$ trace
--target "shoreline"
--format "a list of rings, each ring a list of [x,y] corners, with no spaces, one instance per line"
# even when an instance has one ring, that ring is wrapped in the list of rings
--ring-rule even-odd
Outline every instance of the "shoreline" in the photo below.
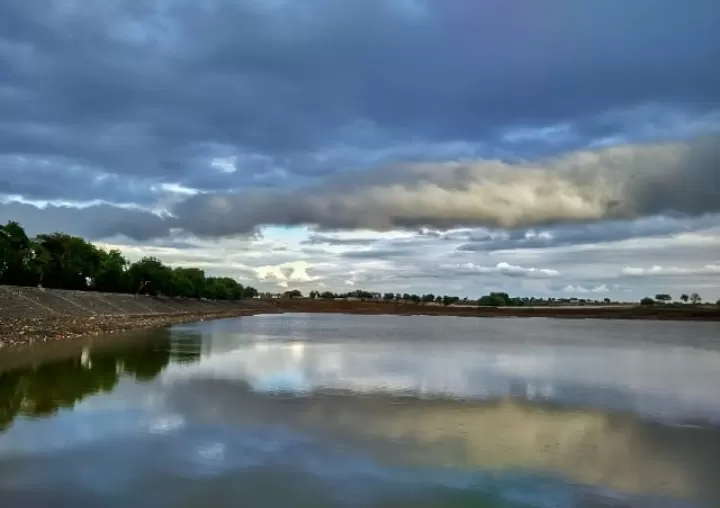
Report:
[[[493,318],[529,318],[642,320],[720,322],[720,308],[712,306],[686,307],[671,306],[583,307],[500,307],[473,307],[421,305],[377,302],[291,300],[262,301],[263,305],[253,308],[248,307],[208,311],[142,314],[91,315],[85,316],[60,315],[36,317],[22,317],[0,320],[0,351],[31,345],[59,341],[70,341],[86,337],[112,335],[145,329],[162,328],[179,324],[271,313],[294,313],[411,316],[415,315]]]
[[[397,315],[410,316],[415,315],[499,318],[505,317],[522,318],[539,317],[565,319],[611,319],[716,322],[720,322],[720,306],[655,306],[589,307],[505,307],[443,306],[386,302],[330,301],[305,300],[278,300],[271,302],[285,312],[320,314],[327,313],[365,315]]]
[[[5,349],[58,341],[69,341],[86,337],[111,335],[138,330],[169,327],[173,325],[210,320],[248,316],[271,312],[267,309],[237,309],[224,311],[157,314],[77,316],[63,315],[52,317],[4,319],[0,323],[0,352]]]

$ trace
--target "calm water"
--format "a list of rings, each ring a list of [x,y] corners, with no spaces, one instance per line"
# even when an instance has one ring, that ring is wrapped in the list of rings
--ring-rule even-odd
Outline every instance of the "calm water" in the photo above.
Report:
[[[649,507],[720,507],[720,326],[716,323],[681,323],[317,315],[272,315],[186,325],[129,337],[50,345],[0,355],[0,506],[196,507],[249,506],[268,507]]]

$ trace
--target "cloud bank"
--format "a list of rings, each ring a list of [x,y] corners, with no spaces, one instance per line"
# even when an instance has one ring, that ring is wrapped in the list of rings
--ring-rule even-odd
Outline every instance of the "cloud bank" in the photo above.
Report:
[[[398,228],[483,226],[513,228],[572,222],[583,222],[648,216],[663,213],[695,215],[720,211],[720,137],[709,137],[687,142],[620,146],[594,151],[581,151],[536,162],[516,162],[487,161],[414,164],[373,170],[328,180],[318,185],[293,189],[193,196],[173,209],[175,225],[202,236],[221,236],[248,232],[261,225],[312,225],[328,229],[346,229],[361,228],[383,230]]]

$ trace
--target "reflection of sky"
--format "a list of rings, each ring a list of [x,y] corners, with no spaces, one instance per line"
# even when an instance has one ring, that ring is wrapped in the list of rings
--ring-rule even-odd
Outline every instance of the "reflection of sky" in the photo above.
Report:
[[[628,494],[669,493],[683,497],[705,492],[720,498],[712,477],[718,463],[717,430],[655,424],[574,405],[625,408],[656,416],[720,418],[720,404],[714,388],[720,381],[720,351],[669,344],[662,336],[663,324],[646,323],[645,333],[631,327],[633,333],[659,337],[658,342],[619,339],[619,332],[599,322],[565,324],[582,342],[560,336],[552,321],[470,320],[275,316],[182,326],[174,332],[173,342],[199,346],[204,354],[199,362],[171,364],[154,382],[141,385],[125,377],[112,392],[92,396],[48,419],[19,419],[0,439],[0,488],[49,488],[80,484],[84,492],[106,492],[135,505],[132,495],[155,487],[159,481],[176,482],[161,494],[225,479],[241,492],[253,487],[240,472],[252,470],[277,485],[279,475],[291,470],[306,480],[330,482],[329,490],[377,493],[384,485],[396,490],[483,481],[509,495],[517,471],[556,475],[587,486],[603,486]],[[518,482],[518,495],[540,500],[539,487],[552,489],[547,506],[575,506],[565,501],[578,494],[574,485],[535,478]],[[512,400],[472,403],[447,397],[496,399],[508,396],[564,402],[576,406],[567,409]],[[418,393],[427,397],[398,400],[383,394]],[[280,390],[307,397],[278,397],[268,393]],[[534,340],[519,339],[529,323]],[[202,345],[188,339],[202,332]],[[506,340],[497,340],[502,329],[509,331]],[[651,500],[647,506],[671,506]],[[196,483],[176,480],[191,477]],[[478,326],[490,329],[480,335]]]
[[[656,417],[677,418],[706,418],[720,421],[720,393],[707,387],[720,386],[720,353],[689,348],[648,345],[641,349],[632,345],[622,348],[532,345],[510,346],[494,343],[445,345],[400,343],[389,344],[348,342],[330,343],[264,341],[251,343],[238,341],[234,350],[206,355],[199,363],[186,366],[170,366],[163,375],[164,382],[190,378],[205,378],[245,380],[257,391],[306,391],[320,389],[336,389],[360,392],[411,392],[432,396],[438,395],[467,398],[516,396],[631,410]]]

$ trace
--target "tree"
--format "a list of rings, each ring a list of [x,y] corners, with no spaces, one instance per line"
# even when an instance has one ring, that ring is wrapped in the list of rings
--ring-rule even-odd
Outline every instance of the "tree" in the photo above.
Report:
[[[251,286],[246,286],[243,288],[242,297],[245,299],[252,299],[257,297],[259,293],[258,293],[257,289]]]
[[[111,250],[108,252],[100,251],[100,261],[96,275],[93,281],[92,288],[94,290],[106,292],[126,292],[129,290],[128,263],[119,250]]]
[[[654,299],[649,297],[645,297],[640,300],[641,305],[647,305],[645,306],[653,305],[656,303]]]
[[[701,296],[697,293],[692,293],[690,296],[691,303],[694,305],[695,305],[699,304],[702,300]]]
[[[504,302],[503,306],[504,305],[509,305],[511,304],[511,300],[507,292],[491,292],[489,296],[490,296],[502,299]]]
[[[21,285],[32,284],[36,278],[31,265],[34,257],[34,246],[24,229],[18,222],[10,221],[5,225],[0,227],[0,283],[12,285]]]
[[[610,304],[611,302],[610,298],[606,298],[608,297],[604,298],[603,303],[606,304]]]
[[[672,300],[672,299],[671,295],[667,294],[657,294],[654,299],[660,302],[668,302]]]
[[[83,239],[62,233],[38,235],[35,241],[38,255],[44,260],[41,272],[42,284],[47,287],[80,290],[87,290],[92,286],[98,274],[102,258],[102,251]]]
[[[687,303],[689,299],[689,296],[686,294],[682,294],[680,298],[684,303]]]
[[[145,257],[130,265],[128,271],[128,275],[130,290],[136,293],[146,293],[152,295],[172,293],[172,282],[173,272],[171,268],[166,266],[159,260],[153,257]]]
[[[481,297],[477,303],[478,306],[497,307],[502,307],[506,305],[506,300],[501,296],[497,294],[492,294]]]
[[[301,291],[297,289],[292,289],[294,290],[285,291],[283,294],[284,297],[290,299],[302,298],[303,296],[302,292]]]
[[[424,303],[430,303],[434,302],[435,298],[434,294],[426,294],[421,297],[421,301]]]
[[[383,299],[384,301],[389,302],[394,301],[395,297],[395,294],[393,293],[388,293],[390,292],[383,294]]]

